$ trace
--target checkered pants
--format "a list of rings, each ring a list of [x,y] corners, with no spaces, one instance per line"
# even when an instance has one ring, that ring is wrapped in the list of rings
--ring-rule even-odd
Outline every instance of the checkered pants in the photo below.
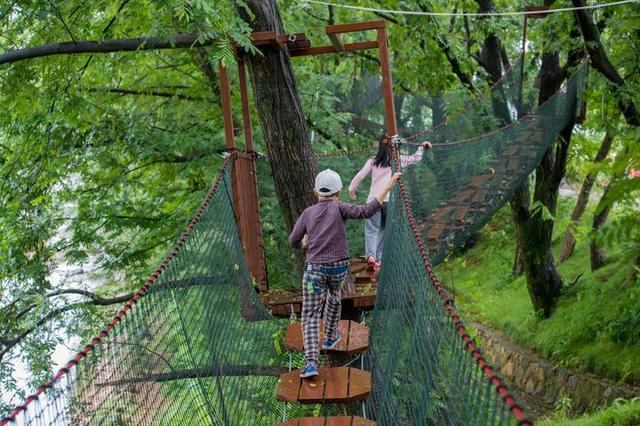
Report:
[[[325,337],[335,339],[341,314],[341,294],[342,286],[348,271],[349,263],[348,259],[336,262],[321,264],[306,264],[302,282],[303,303],[302,312],[302,318],[303,340],[305,353],[304,358],[305,365],[318,362],[320,339],[319,328],[323,297],[326,293],[326,301],[324,307],[324,329]]]

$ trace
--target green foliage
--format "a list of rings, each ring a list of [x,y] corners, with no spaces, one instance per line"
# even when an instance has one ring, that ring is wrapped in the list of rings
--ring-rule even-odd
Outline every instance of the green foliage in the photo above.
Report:
[[[555,311],[549,319],[539,321],[533,313],[523,277],[513,278],[511,271],[513,261],[514,245],[510,230],[513,225],[508,210],[503,208],[480,234],[477,245],[462,255],[438,267],[440,276],[455,293],[457,303],[466,315],[502,330],[520,344],[532,348],[563,366],[585,370],[622,382],[635,383],[640,382],[640,344],[637,333],[638,309],[638,284],[626,281],[630,268],[629,259],[621,248],[624,243],[609,247],[611,261],[595,273],[590,273],[588,239],[579,240],[573,257],[558,267],[566,286]],[[560,199],[557,215],[565,218],[570,212],[572,199]],[[554,250],[558,249],[564,229],[556,230]]]
[[[98,269],[97,279],[107,278],[107,285],[97,291],[104,296],[137,289],[173,243],[205,193],[221,161],[218,151],[224,148],[218,81],[204,72],[208,61],[215,69],[217,60],[233,66],[232,40],[246,50],[255,52],[247,37],[250,27],[239,19],[235,7],[244,7],[242,2],[215,2],[200,0],[13,2],[0,6],[0,51],[72,40],[91,40],[168,35],[187,31],[219,40],[206,50],[177,50],[47,57],[0,67],[0,233],[0,298],[3,307],[16,300],[15,308],[0,311],[0,335],[13,336],[71,299],[44,297],[47,293],[65,286],[50,281],[50,272],[62,261]],[[448,65],[443,42],[481,94],[488,89],[475,57],[480,51],[484,36],[498,34],[511,61],[518,57],[521,21],[517,18],[468,20],[397,16],[388,22],[396,93],[426,100],[446,91],[452,99],[443,107],[448,116],[457,112],[473,98]],[[351,56],[310,58],[294,61],[297,82],[317,152],[344,150],[371,144],[377,137],[357,138],[344,131],[351,115],[340,109],[350,102],[347,88],[368,83],[367,77],[379,73],[373,51]],[[621,128],[616,95],[634,97],[640,84],[633,8],[628,6],[612,8],[604,18],[603,40],[628,84],[619,90],[593,72],[587,89],[588,119],[573,145],[568,174],[578,180],[586,171],[597,145],[591,136],[613,127],[624,145],[633,146],[619,164],[637,164],[637,134]],[[86,339],[113,311],[82,306],[36,332],[0,364],[1,387],[11,393],[16,389],[11,374],[17,361],[26,361],[34,385],[50,374],[49,355],[58,340],[52,330],[65,329]],[[261,207],[270,282],[274,288],[296,288],[298,279],[274,193],[269,181],[268,166],[260,174]],[[520,297],[523,281],[508,282],[510,229],[502,228],[489,238],[504,242],[489,260],[469,257],[466,270],[492,268],[496,279],[484,280],[487,289],[510,301],[507,317],[530,320],[528,301]],[[328,43],[323,29],[330,17],[338,23],[381,18],[375,14],[283,1],[278,2],[287,32],[304,31],[316,46]],[[637,239],[624,242],[624,235],[638,228],[632,205],[638,183],[622,181],[612,192],[611,202],[628,210],[602,230],[602,238],[626,254],[637,253]],[[530,24],[526,78],[534,79],[541,51],[550,45],[548,34],[557,34],[551,45],[566,48],[572,16],[562,13]],[[391,0],[374,4],[392,9],[477,10],[477,2],[471,0],[414,2]],[[608,338],[634,342],[634,308],[630,304],[605,333]],[[329,163],[349,179],[363,162],[363,157]],[[362,253],[362,225],[356,221],[349,225],[352,254]],[[589,301],[598,300],[585,275],[578,283]],[[38,307],[25,322],[12,316],[34,302]],[[240,117],[238,89],[232,86],[235,122]],[[443,201],[434,187],[433,196],[415,210]],[[517,10],[522,4],[512,0],[500,3],[499,9]],[[358,102],[367,101],[377,89],[367,86]],[[132,89],[138,95],[112,93],[108,89]],[[477,127],[490,128],[495,125],[488,115]],[[599,171],[610,175],[615,167],[606,163]],[[265,149],[256,125],[257,150]],[[353,42],[364,37],[355,33],[346,37]],[[352,3],[371,6],[370,0],[356,0]],[[232,85],[238,79],[230,65]],[[156,92],[169,93],[169,97],[151,95]],[[367,195],[363,186],[359,202]],[[421,127],[433,124],[428,117]],[[408,101],[403,108],[417,107]]]
[[[556,416],[538,423],[542,426],[633,426],[640,423],[640,400],[636,398],[628,401],[624,400],[616,400],[612,406],[600,411],[586,414],[578,418],[573,419],[569,419],[562,414]]]
[[[554,405],[554,411],[555,417],[561,420],[566,420],[569,416],[573,407],[573,404],[571,399],[565,395],[561,395],[556,401]]]

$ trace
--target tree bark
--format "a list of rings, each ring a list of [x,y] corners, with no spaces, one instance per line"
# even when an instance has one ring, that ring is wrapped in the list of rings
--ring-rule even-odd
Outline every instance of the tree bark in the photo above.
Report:
[[[628,283],[633,284],[635,283],[638,277],[638,272],[640,268],[640,254],[637,254],[633,260],[627,280]]]
[[[514,258],[514,262],[512,268],[512,274],[515,278],[521,276],[524,271],[524,267],[522,257],[523,255],[519,240],[517,240],[516,243],[515,253]]]
[[[598,269],[606,263],[606,252],[602,246],[595,237],[595,235],[600,228],[605,224],[613,204],[608,202],[608,195],[612,188],[615,181],[623,177],[624,175],[624,171],[617,171],[611,178],[606,187],[596,207],[592,225],[592,229],[590,243],[590,256],[591,270],[594,271]],[[617,154],[615,162],[616,162],[628,155],[628,148],[625,148]]]
[[[591,59],[592,66],[605,76],[609,80],[619,87],[625,86],[626,82],[609,59],[602,45],[598,29],[588,11],[584,9],[574,11],[574,17],[580,28],[586,49]],[[635,126],[640,126],[640,115],[632,99],[626,97],[618,96],[618,105],[624,116],[628,124]],[[584,7],[584,0],[572,0],[574,7]]]
[[[152,37],[142,38],[120,39],[97,41],[88,41],[68,42],[43,45],[29,48],[19,49],[8,51],[0,55],[0,65],[17,62],[23,60],[62,54],[95,53],[104,53],[130,51],[184,48],[200,47],[210,45],[217,41],[212,38],[203,40],[199,40],[199,36],[195,34],[175,34],[164,37]]]
[[[194,97],[192,96],[174,92],[170,92],[151,90],[140,90],[119,88],[101,87],[97,87],[93,88],[87,88],[86,91],[92,93],[107,93],[123,95],[153,96],[156,97],[175,98],[183,100],[198,101],[203,101],[207,99],[203,97]]]
[[[503,69],[503,65],[506,61],[505,49],[501,44],[500,40],[495,34],[491,34],[485,40],[479,54],[475,56],[479,65],[483,67],[489,76],[489,85],[495,85],[502,77]],[[528,180],[516,192],[509,202],[514,216],[516,211],[524,212],[528,211],[530,197]],[[508,105],[504,102],[505,96],[492,96],[492,107],[495,115],[505,124],[509,124],[511,121]],[[524,270],[522,244],[520,240],[516,238],[516,245],[514,253],[514,261],[512,270],[513,276],[520,276]],[[493,12],[495,8],[491,0],[477,0],[480,12]],[[497,87],[498,91],[503,89],[501,87]]]
[[[575,236],[577,224],[582,217],[586,209],[597,174],[595,171],[587,174],[584,180],[575,206],[572,214],[570,223],[564,237],[559,257],[559,262],[564,262],[573,255],[576,242]],[[594,160],[594,163],[599,163],[605,159],[612,145],[613,139],[610,133],[606,132],[603,140]]]
[[[601,198],[600,199],[596,208],[596,213],[594,216],[592,226],[592,234],[594,234],[605,224],[609,214],[611,206],[606,206],[606,200],[614,181],[612,178],[606,187]],[[590,260],[591,270],[594,271],[603,266],[606,262],[606,253],[601,244],[599,244],[596,238],[592,236],[590,243]]]
[[[288,371],[284,368],[279,366],[243,365],[223,365],[216,367],[208,367],[174,371],[166,373],[160,373],[123,379],[107,382],[98,383],[95,385],[99,387],[110,386],[116,386],[148,382],[166,382],[185,379],[194,378],[223,376],[234,377],[257,376],[270,376],[277,377]]]
[[[552,313],[562,288],[562,280],[555,266],[551,249],[551,240],[554,223],[553,219],[547,221],[541,211],[531,211],[528,187],[522,186],[509,201],[515,220],[518,244],[522,251],[522,262],[527,280],[527,287],[535,311],[548,318]],[[537,166],[533,197],[533,201],[542,205],[554,216],[560,182],[565,173],[568,150],[575,121],[575,109],[577,98],[567,100],[566,108],[574,113],[572,118],[560,132],[558,143],[548,149]],[[559,63],[559,54],[555,52],[545,52],[542,56],[542,64],[540,72],[540,90],[538,104],[543,104],[558,91],[565,76]],[[489,71],[493,76],[492,67],[500,62],[499,41],[489,40],[481,56]],[[573,50],[569,54],[566,68],[572,67],[578,64],[581,56],[580,50]],[[489,10],[493,7],[486,1],[478,1],[482,8]],[[553,3],[548,0],[545,4]]]
[[[311,148],[306,122],[292,72],[288,50],[264,47],[261,55],[246,55],[245,59],[249,65],[254,96],[263,134],[269,151],[270,163],[275,183],[276,192],[286,226],[290,230],[298,217],[305,208],[316,201],[313,190],[315,174],[317,170],[316,161]],[[251,25],[254,31],[274,31],[284,33],[281,19],[274,0],[248,0],[247,5],[255,17],[251,18],[243,7],[238,7],[239,15]]]

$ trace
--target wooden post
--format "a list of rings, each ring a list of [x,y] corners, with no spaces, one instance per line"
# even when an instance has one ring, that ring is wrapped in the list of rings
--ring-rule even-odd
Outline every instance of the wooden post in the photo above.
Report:
[[[245,63],[239,56],[237,61],[238,65],[240,90],[242,107],[243,124],[245,144],[245,150],[248,152],[253,152],[254,150],[252,134],[252,129],[247,89]]]
[[[240,52],[236,52],[239,75],[240,94],[242,106],[243,129],[245,142],[245,152],[237,152],[232,171],[232,184],[233,202],[237,227],[248,268],[254,282],[262,292],[268,292],[267,273],[262,228],[261,228],[255,156],[248,95],[245,64]],[[358,23],[327,26],[326,33],[332,42],[331,46],[310,47],[310,43],[303,34],[295,34],[293,38],[288,35],[272,32],[252,33],[252,40],[255,45],[281,49],[287,46],[292,56],[318,55],[322,54],[378,48],[380,52],[382,86],[385,108],[386,130],[389,137],[398,133],[395,111],[391,70],[387,40],[386,26],[383,20]],[[235,150],[229,78],[227,69],[219,63],[221,87],[221,93],[226,144],[227,150]],[[344,43],[342,39],[343,33],[377,31],[377,40]]]
[[[221,92],[221,100],[223,112],[223,118],[225,135],[226,147],[229,150],[234,149],[234,134],[232,112],[230,94],[230,88],[228,74],[226,67],[220,62],[219,65],[220,80],[221,86],[220,88]]]
[[[397,127],[394,102],[392,78],[387,40],[386,28],[385,27],[377,29],[377,36],[380,58],[382,81],[382,87],[384,100],[387,132],[387,136],[390,137],[397,134]]]
[[[253,280],[253,284],[258,286],[261,292],[268,291],[266,263],[262,229],[260,219],[259,199],[255,159],[255,153],[237,152],[233,167],[232,180],[232,189],[234,209],[238,231],[248,269]]]
[[[236,215],[236,220],[245,257],[250,274],[262,292],[268,291],[267,275],[263,236],[260,218],[259,195],[257,182],[256,159],[252,136],[252,129],[246,77],[245,62],[238,56],[239,83],[240,87],[245,145],[245,153],[238,153],[234,164],[232,185],[233,193],[233,199]]]

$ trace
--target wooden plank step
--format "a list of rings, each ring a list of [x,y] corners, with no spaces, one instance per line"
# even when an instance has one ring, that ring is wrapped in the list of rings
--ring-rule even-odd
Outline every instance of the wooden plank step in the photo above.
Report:
[[[371,391],[371,373],[351,367],[336,367],[334,368],[319,368],[319,375],[314,378],[304,379],[299,378],[300,370],[295,370],[291,372],[281,374],[277,391],[277,400],[282,401],[304,403],[346,403],[366,399]]]
[[[367,283],[375,281],[376,270],[369,270],[365,268],[365,269],[362,270],[356,274],[355,274],[354,278],[356,284],[360,284]]]
[[[344,353],[348,355],[352,355],[366,351],[368,347],[369,329],[367,326],[351,320],[340,320],[339,324],[339,328],[341,339],[338,343],[336,349],[326,352],[337,352]],[[295,351],[302,352],[303,349],[302,325],[299,321],[288,326],[286,335],[284,339],[284,345],[287,349]],[[321,322],[320,327],[320,340],[324,339],[324,332],[323,325]]]
[[[306,417],[293,419],[283,423],[279,423],[275,426],[377,426],[375,421],[356,416],[331,416],[329,417]]]

